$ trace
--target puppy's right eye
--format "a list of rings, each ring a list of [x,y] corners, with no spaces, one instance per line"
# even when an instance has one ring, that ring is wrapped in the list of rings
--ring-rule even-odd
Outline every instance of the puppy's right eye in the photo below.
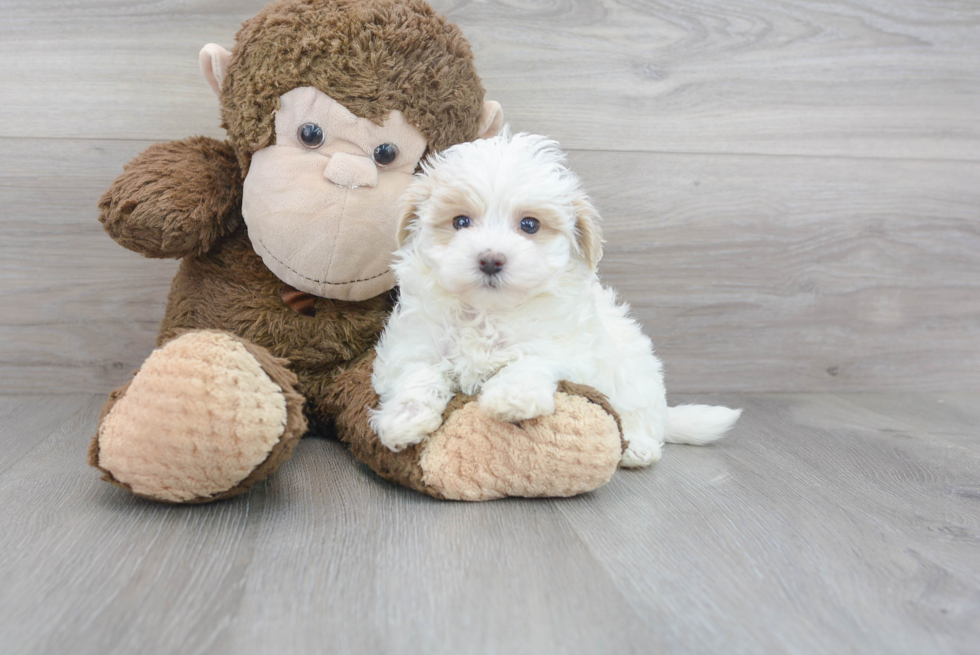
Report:
[[[531,217],[525,217],[520,222],[519,226],[522,231],[528,234],[534,234],[540,229],[540,222],[538,219]]]
[[[459,215],[461,216],[456,216],[453,220],[453,227],[457,230],[464,229],[470,227],[472,223],[470,217]]]
[[[306,123],[298,128],[297,136],[301,143],[307,148],[314,149],[322,145],[324,141],[324,134],[322,128],[318,125],[314,123]]]

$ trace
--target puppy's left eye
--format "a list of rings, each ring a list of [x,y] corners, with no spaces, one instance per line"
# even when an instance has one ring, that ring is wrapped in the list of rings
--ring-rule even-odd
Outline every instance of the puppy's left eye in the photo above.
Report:
[[[526,217],[521,220],[519,227],[522,231],[529,234],[534,234],[540,229],[540,222],[538,219],[531,217]]]
[[[461,215],[457,216],[453,220],[453,227],[457,230],[464,229],[470,227],[472,223],[470,218],[466,216]]]

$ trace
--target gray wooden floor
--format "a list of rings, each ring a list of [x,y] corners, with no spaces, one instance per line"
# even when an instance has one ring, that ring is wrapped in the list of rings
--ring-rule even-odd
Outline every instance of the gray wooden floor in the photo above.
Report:
[[[980,3],[975,0],[663,0],[534,0],[521,2],[434,0],[470,38],[489,97],[500,101],[515,129],[552,135],[562,143],[605,219],[607,242],[601,274],[629,300],[657,343],[674,391],[980,390]],[[231,47],[237,27],[267,0],[0,0],[0,392],[105,392],[123,383],[152,347],[175,262],[145,260],[108,240],[96,220],[96,201],[129,159],[154,142],[200,134],[223,138],[216,100],[197,69],[197,52],[208,41]]]
[[[604,217],[608,242],[601,275],[632,303],[665,361],[669,389],[747,409],[730,439],[709,448],[671,447],[653,470],[619,473],[609,485],[580,499],[469,504],[436,502],[376,480],[334,442],[308,438],[282,472],[244,498],[209,506],[171,507],[142,502],[100,481],[83,460],[105,392],[123,382],[151,350],[176,263],[144,260],[114,244],[97,225],[96,201],[128,160],[155,141],[201,134],[222,138],[217,104],[197,69],[197,51],[208,41],[231,47],[235,30],[264,0],[0,0],[0,654],[51,653],[782,653],[980,653],[980,3],[973,0],[561,0],[435,0],[471,39],[489,97],[500,101],[515,129],[550,134],[564,145]]]
[[[651,653],[977,653],[980,634],[980,394],[800,394],[702,397],[746,407],[746,414],[731,438],[708,448],[669,446],[663,462],[650,470],[619,472],[611,483],[590,495],[566,500],[511,500],[480,504],[438,502],[377,480],[334,442],[307,438],[281,473],[240,499],[207,506],[173,507],[144,502],[102,482],[84,464],[84,447],[102,400],[93,396],[0,397],[0,582],[0,653]]]

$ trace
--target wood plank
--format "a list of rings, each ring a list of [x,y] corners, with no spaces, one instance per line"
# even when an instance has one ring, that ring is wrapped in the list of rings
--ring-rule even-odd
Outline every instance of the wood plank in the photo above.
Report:
[[[785,154],[979,160],[980,127],[975,119],[980,96],[980,6],[973,2],[947,0],[924,7],[909,0],[884,4],[860,0],[817,5],[800,1],[770,0],[737,5],[719,0],[700,2],[617,3],[600,0],[567,3],[434,2],[462,27],[471,41],[490,97],[500,100],[516,127],[559,137],[571,148],[676,152]],[[41,5],[23,0],[4,0],[0,40],[0,56],[7,64],[0,73],[0,136],[77,137],[166,140],[197,134],[221,136],[216,102],[197,70],[197,51],[208,41],[230,46],[239,23],[262,7],[264,0],[214,1],[65,0]]]
[[[857,161],[842,159],[573,152],[570,160],[604,216],[607,245],[601,268],[604,281],[621,291],[656,342],[673,391],[932,390],[980,388],[980,189],[980,165],[958,162]],[[112,243],[96,221],[96,200],[127,160],[148,142],[4,140],[9,157],[0,163],[0,205],[10,208],[0,226],[0,390],[9,391],[105,392],[123,382],[151,350],[176,262],[146,260]],[[58,180],[43,162],[58,159],[67,174]]]
[[[0,226],[3,235],[0,252],[0,324],[24,327],[65,320],[103,321],[117,319],[157,322],[162,318],[161,296],[164,300],[177,266],[176,261],[150,261],[117,245],[106,235],[98,221],[98,200],[128,161],[153,142],[147,141],[104,141],[80,139],[57,141],[46,139],[0,139],[0,145],[5,155],[0,164],[0,200],[5,208]]]
[[[934,413],[935,395],[803,395],[678,396],[677,401],[724,402],[747,409],[731,438],[706,448],[669,446],[660,465],[641,471],[621,471],[606,488],[575,499],[467,504],[435,501],[380,481],[361,467],[335,442],[308,438],[278,474],[243,498],[209,506],[172,507],[142,501],[98,480],[83,458],[102,398],[36,396],[0,399],[0,417],[10,408],[24,418],[46,402],[63,421],[50,435],[30,418],[22,424],[39,437],[32,451],[0,474],[0,640],[11,653],[159,653],[366,652],[773,652],[968,653],[980,636],[980,578],[975,564],[980,533],[976,472],[980,463],[980,433],[954,443],[946,435],[967,433],[959,418]],[[869,398],[890,405],[887,414],[860,407]],[[971,407],[980,406],[978,394],[957,396]]]
[[[766,0],[749,3],[672,1],[651,3],[583,2],[569,3],[468,3],[451,14],[474,42],[485,84],[521,129],[554,135],[576,149],[714,153],[745,153],[978,159],[976,109],[980,101],[980,7],[971,2],[944,2],[924,10],[916,1],[882,3],[849,0],[816,6],[802,1]]]
[[[561,509],[631,602],[637,614],[659,630],[673,652],[830,652],[933,653],[972,652],[980,635],[980,579],[976,566],[976,546],[980,528],[975,495],[955,491],[975,489],[980,450],[976,429],[970,445],[953,445],[928,433],[901,435],[876,428],[877,416],[867,412],[857,424],[832,425],[842,409],[855,415],[855,407],[831,395],[711,397],[747,408],[732,437],[708,448],[669,447],[655,471],[623,472],[591,498],[561,504]],[[919,402],[905,403],[901,418],[918,414]],[[823,417],[816,428],[804,419],[811,416]]]
[[[599,267],[604,280],[632,304],[665,361],[669,390],[693,392],[711,390],[766,391],[901,389],[914,390],[977,389],[980,384],[980,256],[980,167],[973,164],[942,162],[861,162],[833,159],[572,152],[571,162],[603,213],[607,253]]]
[[[67,395],[46,395],[42,396],[30,395],[0,395],[0,442],[4,445],[0,451],[0,475],[39,445],[46,439],[69,418],[92,403],[92,394],[71,396]]]
[[[546,503],[523,502],[477,505],[438,502],[381,481],[357,466],[341,445],[316,438],[303,441],[294,462],[245,498],[206,506],[172,507],[143,502],[97,480],[97,473],[85,466],[79,435],[91,432],[101,399],[90,399],[87,408],[70,419],[30,457],[0,477],[0,525],[9,526],[0,537],[6,555],[0,566],[0,634],[12,652],[130,652],[151,647],[153,652],[315,652],[330,642],[332,652],[467,652],[481,641],[507,648],[560,646],[580,652],[599,652],[605,644],[638,641],[627,603],[603,577],[589,577],[594,557],[575,540],[557,511]],[[564,585],[570,593],[555,598],[556,586]],[[35,520],[23,521],[26,510]]]
[[[235,609],[256,525],[250,497],[202,507],[160,505],[134,498],[102,482],[85,461],[85,451],[103,399],[90,397],[89,402],[34,451],[0,476],[0,546],[5,554],[0,568],[0,634],[9,652],[42,653],[205,652],[207,641]]]
[[[897,437],[926,433],[937,439],[942,439],[960,445],[975,446],[980,428],[980,405],[974,393],[943,393],[929,394],[903,393],[899,394],[865,393],[848,393],[840,396],[842,400],[861,409],[861,413],[877,425],[879,430],[891,432]],[[825,417],[825,424],[841,420],[839,415]],[[915,413],[908,412],[907,407],[915,407]]]
[[[2,326],[0,330],[0,392],[21,394],[30,393],[97,393],[104,395],[129,380],[153,349],[159,326],[157,321],[141,322],[122,319],[114,321],[58,323],[23,328]]]
[[[326,646],[334,653],[625,652],[638,643],[660,645],[656,632],[636,629],[641,623],[624,598],[595,567],[595,557],[573,533],[553,503],[517,500],[479,505],[435,501],[382,482],[357,464],[337,442],[313,441],[283,479],[271,486],[240,608],[214,645],[223,652],[317,652]]]
[[[0,206],[4,206],[0,233],[0,392],[105,392],[123,383],[151,352],[177,262],[148,260],[118,246],[105,234],[97,220],[97,200],[131,158],[149,145],[149,141],[118,141],[27,139],[0,139],[5,156],[0,163]]]

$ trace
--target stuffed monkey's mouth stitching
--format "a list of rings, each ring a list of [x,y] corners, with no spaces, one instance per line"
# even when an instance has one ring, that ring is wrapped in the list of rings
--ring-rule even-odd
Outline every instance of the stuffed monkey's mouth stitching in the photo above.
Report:
[[[320,284],[335,286],[339,286],[374,280],[390,272],[390,268],[378,274],[369,277],[343,282],[333,282],[310,277],[296,270],[274,255],[267,245],[264,242],[260,236],[258,240],[265,252],[275,261],[290,271],[306,280]]]

